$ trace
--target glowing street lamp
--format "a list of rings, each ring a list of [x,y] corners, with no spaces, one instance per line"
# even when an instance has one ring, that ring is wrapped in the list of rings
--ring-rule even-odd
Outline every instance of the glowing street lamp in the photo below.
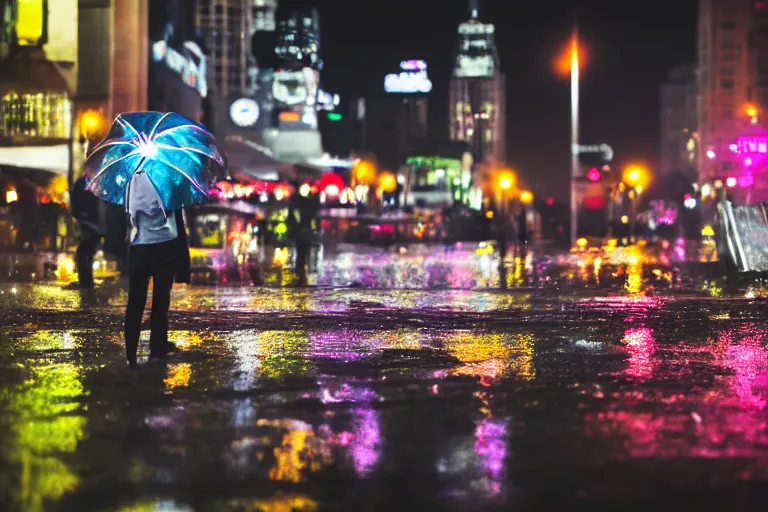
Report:
[[[579,145],[579,92],[580,72],[585,60],[585,53],[580,44],[577,29],[574,27],[569,43],[566,49],[559,57],[556,62],[557,71],[562,75],[570,76],[571,116],[571,189],[570,199],[571,207],[570,215],[571,237],[572,244],[576,242],[578,217],[576,188],[577,184],[576,180],[580,171],[579,157],[577,149]]]
[[[650,177],[650,171],[642,165],[631,165],[626,168],[623,175],[624,182],[625,182],[630,186],[636,189],[638,188],[642,189],[647,183]]]
[[[498,177],[498,188],[503,192],[508,192],[512,190],[516,185],[517,180],[515,174],[510,171],[502,171]]]
[[[525,190],[527,191],[522,191],[520,194],[520,200],[522,204],[527,205],[531,204],[534,200],[534,196],[532,192]]]

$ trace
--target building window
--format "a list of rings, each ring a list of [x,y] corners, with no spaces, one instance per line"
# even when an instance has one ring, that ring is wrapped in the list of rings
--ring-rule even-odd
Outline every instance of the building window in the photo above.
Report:
[[[0,102],[0,135],[7,137],[21,136],[60,139],[70,138],[72,117],[72,104],[66,93],[46,93],[18,94],[14,92],[8,92]]]
[[[724,79],[722,80],[721,81],[721,87],[724,89],[733,89],[735,85],[735,84],[734,80],[730,79]]]

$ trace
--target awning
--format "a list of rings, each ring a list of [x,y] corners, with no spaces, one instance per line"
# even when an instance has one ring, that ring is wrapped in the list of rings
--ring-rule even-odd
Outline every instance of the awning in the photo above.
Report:
[[[0,166],[10,166],[20,168],[37,169],[49,171],[61,175],[67,175],[70,167],[70,151],[68,143],[50,146],[20,146],[0,147]]]
[[[238,136],[230,136],[225,139],[224,149],[226,153],[229,172],[233,176],[241,176],[268,181],[278,181],[283,180],[288,181],[306,179],[316,179],[322,174],[324,168],[306,163],[289,163],[278,160],[269,149],[254,142]]]

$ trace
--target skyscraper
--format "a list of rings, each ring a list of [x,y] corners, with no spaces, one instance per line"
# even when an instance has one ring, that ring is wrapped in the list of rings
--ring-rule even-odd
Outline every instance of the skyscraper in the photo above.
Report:
[[[698,143],[697,116],[696,65],[692,63],[675,68],[670,73],[667,82],[662,84],[660,93],[661,127],[660,147],[661,163],[659,170],[661,174],[678,173],[695,176],[697,169],[697,149]]]
[[[698,39],[698,116],[700,142],[698,151],[699,169],[699,181],[704,182],[735,169],[739,165],[736,154],[728,149],[748,123],[745,110],[752,99],[752,79],[750,71],[750,36],[752,20],[751,5],[753,0],[701,0],[699,6]]]
[[[494,35],[495,29],[494,24],[484,24],[479,19],[478,0],[470,0],[470,19],[458,26],[458,40],[453,71],[450,84],[449,113],[451,139],[468,142],[472,148],[474,158],[476,162],[503,162],[506,158],[506,114],[505,77],[500,68]]]

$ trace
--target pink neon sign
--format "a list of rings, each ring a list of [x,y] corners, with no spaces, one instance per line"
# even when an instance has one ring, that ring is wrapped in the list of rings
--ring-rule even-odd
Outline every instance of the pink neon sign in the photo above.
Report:
[[[757,153],[768,154],[768,138],[764,137],[739,137],[738,142],[738,148],[740,153]]]

